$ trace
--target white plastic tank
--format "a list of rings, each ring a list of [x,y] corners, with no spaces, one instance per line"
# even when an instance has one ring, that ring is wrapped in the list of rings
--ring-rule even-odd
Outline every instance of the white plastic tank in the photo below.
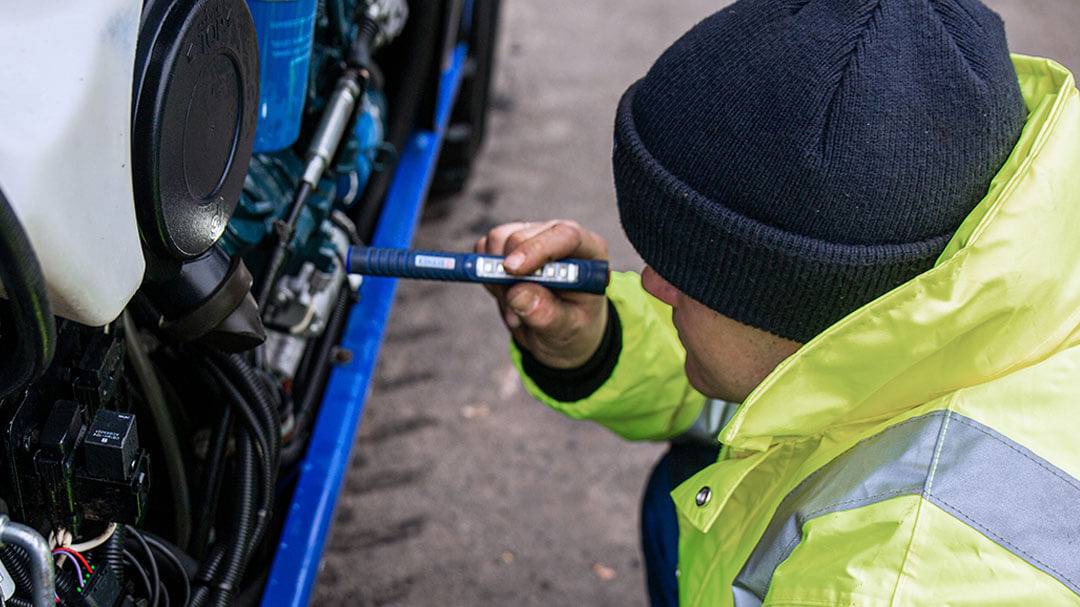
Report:
[[[131,99],[141,0],[0,0],[0,185],[25,228],[42,266],[54,314],[97,327],[116,318],[140,285],[145,267],[135,216],[130,163]]]

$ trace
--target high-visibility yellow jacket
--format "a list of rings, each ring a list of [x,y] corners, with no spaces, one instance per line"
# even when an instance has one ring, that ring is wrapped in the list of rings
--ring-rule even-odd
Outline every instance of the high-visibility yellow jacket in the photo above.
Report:
[[[1070,72],[1052,61],[1016,55],[1014,60],[1030,117],[1014,152],[932,269],[856,311],[798,350],[755,389],[721,433],[721,458],[672,492],[680,520],[680,595],[683,605],[1051,605],[1080,603],[1080,223],[1080,97]],[[682,350],[670,322],[670,310],[644,293],[635,274],[619,274],[608,291],[622,320],[623,347],[612,377],[588,399],[567,404],[547,397],[523,374],[530,392],[569,416],[596,420],[629,439],[657,439],[679,434],[695,420],[704,399],[685,382]]]

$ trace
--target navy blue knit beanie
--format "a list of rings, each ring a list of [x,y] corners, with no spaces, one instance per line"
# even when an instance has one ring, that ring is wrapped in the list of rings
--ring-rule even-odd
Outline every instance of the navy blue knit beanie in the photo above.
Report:
[[[956,229],[985,193],[1019,136],[1026,114],[1000,18],[976,0],[742,0],[704,20],[672,45],[620,101],[615,124],[614,171],[620,216],[627,235],[646,263],[683,292],[727,317],[785,338],[805,342],[857,308],[931,267]]]

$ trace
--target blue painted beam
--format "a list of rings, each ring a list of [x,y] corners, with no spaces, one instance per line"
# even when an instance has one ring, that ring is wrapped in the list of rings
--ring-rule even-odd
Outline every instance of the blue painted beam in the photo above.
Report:
[[[340,345],[352,352],[351,361],[332,370],[291,502],[262,600],[263,607],[285,605],[297,607],[308,605],[338,497],[365,402],[370,392],[374,371],[394,298],[396,278],[366,278],[360,288],[359,302],[352,308]],[[455,48],[450,64],[442,72],[436,106],[436,130],[413,133],[402,153],[373,238],[372,246],[405,248],[411,244],[423,203],[431,183],[443,138],[460,84],[467,51],[463,43]]]

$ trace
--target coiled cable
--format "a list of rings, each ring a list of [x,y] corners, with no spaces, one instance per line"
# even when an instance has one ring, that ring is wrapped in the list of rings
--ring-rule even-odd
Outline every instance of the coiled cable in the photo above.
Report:
[[[52,607],[55,591],[55,575],[54,566],[49,545],[41,535],[34,529],[25,525],[13,522],[5,515],[0,515],[0,544],[14,544],[23,548],[26,555],[31,577],[30,592],[31,600],[35,607]]]
[[[32,586],[33,582],[29,569],[29,558],[26,552],[22,547],[14,545],[7,545],[0,549],[0,561],[8,571],[17,588],[23,589],[28,591]]]

